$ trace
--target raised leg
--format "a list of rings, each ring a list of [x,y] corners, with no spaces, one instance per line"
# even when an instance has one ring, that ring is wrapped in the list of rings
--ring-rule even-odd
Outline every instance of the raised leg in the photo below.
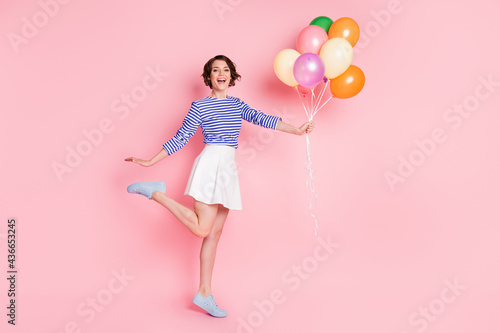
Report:
[[[216,204],[210,205],[194,200],[194,211],[188,208],[168,197],[166,194],[156,190],[152,195],[152,199],[166,208],[176,217],[195,235],[202,238],[207,237],[210,233],[214,224],[219,205]]]

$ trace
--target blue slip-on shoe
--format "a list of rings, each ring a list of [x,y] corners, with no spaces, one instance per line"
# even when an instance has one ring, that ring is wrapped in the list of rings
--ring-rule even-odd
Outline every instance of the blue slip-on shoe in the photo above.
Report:
[[[151,200],[152,195],[154,191],[159,191],[164,193],[166,189],[166,184],[163,182],[137,182],[139,183],[134,183],[130,185],[127,187],[127,191],[130,193],[140,194],[145,196],[149,198]]]
[[[218,308],[218,307],[214,300],[212,295],[205,297],[202,296],[198,293],[197,292],[193,299],[193,303],[195,304],[206,311],[211,315],[215,317],[222,318],[227,316],[227,311]]]

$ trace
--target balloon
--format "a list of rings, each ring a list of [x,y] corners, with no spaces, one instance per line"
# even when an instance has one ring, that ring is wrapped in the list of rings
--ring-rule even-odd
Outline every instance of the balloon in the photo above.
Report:
[[[334,22],[331,26],[328,33],[328,37],[330,38],[340,37],[346,39],[350,43],[353,48],[359,39],[360,33],[360,29],[358,24],[352,19],[347,17],[343,17]]]
[[[298,52],[302,54],[307,53],[314,53],[318,54],[323,44],[328,40],[328,36],[324,29],[316,25],[311,25],[304,28],[298,35],[296,44]]]
[[[361,69],[355,65],[351,65],[344,73],[334,79],[330,80],[330,89],[333,96],[342,99],[349,98],[354,96],[360,92],[364,86],[365,82],[365,76]]]
[[[348,41],[342,38],[332,38],[325,43],[321,49],[320,54],[325,63],[325,75],[328,79],[332,79],[338,76],[347,70],[352,61],[353,55],[353,51],[352,47]]]
[[[298,57],[294,64],[293,73],[295,78],[298,83],[304,87],[309,88],[313,87],[320,83],[324,76],[325,70],[325,66],[323,61],[321,57],[314,53],[304,53]]]
[[[274,70],[279,79],[284,83],[290,86],[294,87],[298,85],[297,81],[295,79],[293,71],[295,60],[301,55],[296,50],[290,49],[285,49],[281,51],[276,55],[274,62]]]
[[[317,17],[311,21],[310,25],[314,25],[318,26],[322,28],[328,33],[331,26],[333,22],[333,20],[325,16],[321,16]]]

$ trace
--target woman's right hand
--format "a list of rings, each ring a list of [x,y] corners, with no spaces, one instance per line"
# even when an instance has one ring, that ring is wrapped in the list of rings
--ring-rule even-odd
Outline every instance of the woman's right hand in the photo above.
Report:
[[[146,167],[152,166],[151,161],[141,159],[133,157],[128,157],[130,158],[126,158],[125,161],[130,162],[132,162],[140,165]]]

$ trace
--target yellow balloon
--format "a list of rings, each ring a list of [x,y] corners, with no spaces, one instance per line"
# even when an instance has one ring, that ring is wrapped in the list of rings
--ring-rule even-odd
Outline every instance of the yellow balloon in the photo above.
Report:
[[[353,50],[351,44],[344,38],[337,37],[329,40],[323,45],[320,51],[320,55],[325,63],[325,75],[328,79],[332,79],[340,75],[346,71],[349,67],[352,61],[353,55]]]
[[[294,79],[293,69],[296,59],[301,55],[298,51],[291,49],[285,49],[280,51],[275,58],[274,63],[274,70],[278,78],[284,83],[290,86],[294,87],[298,85],[298,82]]]

